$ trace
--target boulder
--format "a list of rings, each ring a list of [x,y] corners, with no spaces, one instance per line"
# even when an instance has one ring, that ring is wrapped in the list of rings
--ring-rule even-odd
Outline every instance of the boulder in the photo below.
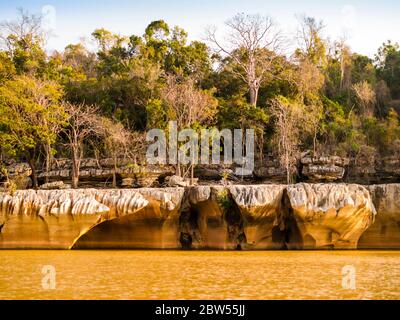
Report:
[[[131,188],[135,186],[135,179],[133,178],[126,178],[122,179],[121,187],[124,188]]]
[[[71,188],[71,186],[66,184],[65,185],[63,181],[56,181],[52,182],[46,183],[40,186],[40,189],[43,190],[50,190],[63,189],[67,189]]]
[[[302,174],[306,179],[307,181],[314,182],[332,182],[342,180],[345,174],[345,169],[349,164],[349,159],[335,156],[327,157],[316,157],[306,156],[301,159],[302,169]]]
[[[186,187],[190,186],[193,181],[193,185],[196,185],[198,182],[198,178],[194,178],[192,182],[190,178],[183,178],[179,176],[173,175],[174,176],[169,176],[165,178],[165,182],[166,186],[171,187]]]
[[[264,157],[266,159],[255,161],[254,178],[261,180],[265,183],[287,183],[287,178],[286,171],[282,167],[277,159],[271,156]]]

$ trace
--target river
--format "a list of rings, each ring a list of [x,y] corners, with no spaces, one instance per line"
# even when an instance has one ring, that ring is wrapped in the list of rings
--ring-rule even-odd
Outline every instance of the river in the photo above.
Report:
[[[260,251],[256,252],[234,251],[127,251],[108,250],[102,251],[78,251],[0,250],[0,299],[193,299],[400,299],[400,251]]]

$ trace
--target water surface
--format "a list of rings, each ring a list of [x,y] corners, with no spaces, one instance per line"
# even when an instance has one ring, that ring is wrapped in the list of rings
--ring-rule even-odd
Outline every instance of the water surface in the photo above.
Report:
[[[0,255],[0,299],[400,299],[400,251],[266,251],[254,252],[202,251],[73,251],[1,250]],[[56,286],[54,290],[45,290],[42,285],[42,269],[44,265],[53,265],[56,271]],[[342,268],[347,265],[354,266],[356,273],[356,290],[346,289],[342,287]]]

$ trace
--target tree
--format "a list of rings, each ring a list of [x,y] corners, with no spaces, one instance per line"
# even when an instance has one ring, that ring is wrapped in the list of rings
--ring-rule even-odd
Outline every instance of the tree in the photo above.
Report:
[[[113,179],[112,186],[114,189],[117,185],[118,159],[127,157],[131,159],[136,163],[138,159],[143,153],[144,141],[144,137],[140,134],[132,132],[124,128],[124,127],[120,122],[104,117],[100,117],[98,125],[106,151],[111,157],[113,161]]]
[[[6,52],[1,52],[0,50],[0,85],[5,81],[10,80],[15,76],[16,72],[15,67],[12,61],[9,57]]]
[[[344,39],[341,39],[337,44],[336,43],[339,57],[340,65],[340,91],[347,90],[348,90],[351,84],[351,68],[352,64],[351,57],[351,53],[350,49],[346,44]]]
[[[83,43],[79,43],[77,44],[71,44],[67,46],[62,54],[62,72],[64,79],[69,81],[74,80],[82,80],[90,78],[94,78],[96,75],[96,57],[95,53],[91,52],[85,47]]]
[[[49,164],[49,158],[52,151],[51,145],[55,142],[57,130],[64,124],[65,116],[60,101],[62,94],[61,87],[56,83],[49,81],[41,81],[25,76],[19,76],[14,79],[6,82],[0,87],[0,140],[3,151],[11,155],[25,157],[32,169],[32,178],[34,187],[38,186],[36,171],[36,164],[40,148],[44,147],[46,155],[46,163]]]
[[[393,99],[400,99],[400,48],[399,44],[389,41],[383,44],[381,48],[380,47],[376,56],[377,72],[381,79],[385,81],[390,89],[391,93]]]
[[[389,103],[391,99],[391,95],[390,90],[384,80],[380,80],[376,85],[375,91],[376,95],[376,103],[378,114],[382,117],[387,114],[387,110],[388,104]]]
[[[322,38],[322,31],[324,28],[323,21],[318,21],[314,18],[303,15],[298,18],[300,24],[297,33],[297,38],[300,48],[296,50],[295,55],[302,60],[307,60],[314,65],[320,68],[324,68],[326,65],[326,46],[324,41]]]
[[[77,188],[79,183],[80,169],[81,160],[84,155],[84,141],[91,135],[100,135],[101,132],[99,126],[98,108],[92,105],[76,104],[67,102],[63,104],[67,117],[67,124],[62,131],[67,138],[69,147],[71,151],[72,168],[71,179],[73,188]]]
[[[232,70],[236,76],[243,80],[248,87],[250,98],[250,103],[257,106],[258,94],[261,85],[265,81],[273,74],[274,62],[279,56],[279,51],[282,47],[282,37],[280,32],[271,18],[257,15],[238,14],[226,22],[226,24],[229,30],[227,44],[223,44],[217,39],[216,28],[208,28],[207,33],[208,41],[214,46],[218,53],[224,54],[230,57],[238,66],[238,71]]]
[[[209,92],[196,88],[194,80],[190,77],[184,78],[173,75],[169,75],[166,79],[166,83],[162,91],[162,99],[167,108],[167,120],[175,120],[177,123],[177,129],[181,130],[185,128],[198,128],[203,125],[207,125],[212,121],[216,111],[217,103],[216,99]],[[181,175],[181,167],[178,162],[177,169],[177,175]],[[194,163],[190,166],[192,178],[193,178]]]
[[[302,111],[298,104],[289,101],[283,97],[279,97],[271,101],[271,113],[274,120],[274,124],[275,132],[273,140],[277,148],[276,152],[278,156],[281,166],[285,169],[287,177],[287,183],[289,184],[293,182],[293,175],[295,172],[295,165],[299,154],[300,134],[299,126],[302,122],[301,119]]]
[[[147,27],[143,39],[135,38],[135,44],[139,44],[139,53],[151,61],[161,66],[165,73],[170,74],[182,74],[188,76],[194,77],[198,80],[211,71],[211,63],[207,46],[203,43],[198,41],[188,42],[188,35],[186,31],[175,25],[172,29],[164,20],[152,21]]]
[[[307,98],[313,98],[318,96],[319,92],[323,87],[325,80],[324,76],[317,66],[316,66],[307,59],[299,62],[298,66],[295,73],[294,80],[297,90],[301,100],[303,101]]]
[[[45,64],[46,54],[43,48],[45,41],[46,35],[41,27],[42,17],[38,15],[32,15],[22,9],[18,9],[18,18],[14,21],[4,21],[0,23],[0,42],[7,51],[13,61],[18,74],[26,74],[33,75],[39,72],[44,65]]]
[[[185,78],[173,75],[167,75],[165,86],[161,90],[163,100],[168,107],[168,119],[177,121],[178,130],[192,127],[195,125],[205,124],[213,119],[216,111],[217,102],[209,92],[196,88],[194,79],[189,77]]]
[[[370,116],[374,114],[374,108],[376,101],[376,96],[374,91],[370,84],[366,81],[364,81],[353,85],[353,90],[360,105],[362,114],[365,115]]]
[[[253,129],[255,133],[255,145],[259,156],[259,160],[263,160],[265,127],[268,125],[269,120],[269,116],[265,108],[260,108],[250,104],[246,100],[242,95],[237,95],[225,101],[221,100],[217,115],[218,119],[218,125],[220,128],[237,129],[242,129],[243,133],[247,129]]]

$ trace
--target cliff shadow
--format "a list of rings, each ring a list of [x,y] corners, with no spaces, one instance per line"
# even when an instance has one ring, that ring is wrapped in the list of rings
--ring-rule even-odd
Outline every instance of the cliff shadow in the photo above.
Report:
[[[281,209],[281,219],[283,219],[284,227],[284,231],[279,235],[284,238],[284,248],[290,250],[300,250],[304,248],[304,240],[302,236],[299,228],[298,223],[294,216],[293,210],[288,193],[286,187],[283,191],[281,206],[280,211]]]

